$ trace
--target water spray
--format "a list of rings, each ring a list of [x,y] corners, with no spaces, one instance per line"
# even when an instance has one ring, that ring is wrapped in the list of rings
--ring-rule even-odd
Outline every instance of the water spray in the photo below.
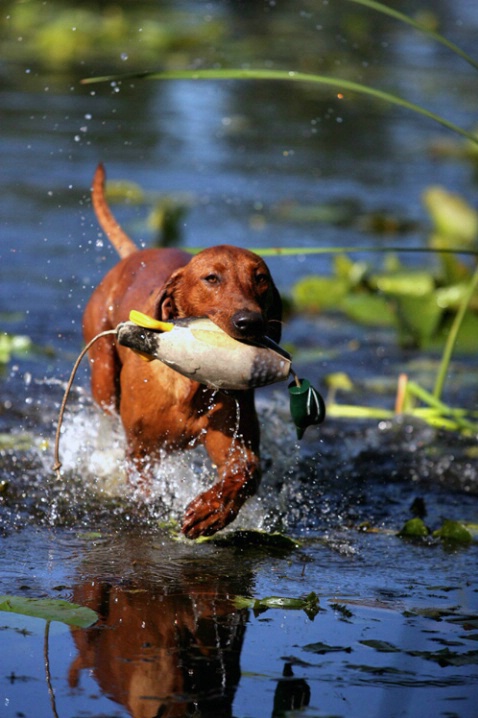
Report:
[[[323,398],[307,379],[299,378],[292,368],[290,355],[270,338],[266,337],[255,343],[245,343],[234,339],[207,318],[187,318],[168,322],[158,320],[132,309],[128,321],[120,323],[115,329],[104,331],[95,336],[84,348],[77,358],[66,386],[59,413],[55,439],[53,470],[59,478],[61,466],[59,451],[61,428],[68,397],[80,363],[94,343],[105,336],[114,336],[120,345],[130,348],[148,361],[159,360],[187,378],[205,385],[214,390],[241,391],[268,385],[294,377],[288,387],[290,399],[290,410],[299,441],[308,426],[320,424],[324,421],[326,412]]]

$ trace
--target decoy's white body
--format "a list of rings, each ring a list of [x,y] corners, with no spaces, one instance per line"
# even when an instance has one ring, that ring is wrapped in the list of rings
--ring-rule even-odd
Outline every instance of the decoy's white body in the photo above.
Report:
[[[164,323],[144,317],[147,326],[141,325],[141,315],[134,313],[135,320],[122,323],[117,328],[117,339],[120,344],[130,348],[143,355],[159,360],[186,377],[215,389],[242,390],[263,386],[287,379],[291,369],[291,357],[271,340],[266,338],[259,344],[247,344],[233,339],[209,319],[201,318],[183,319]]]

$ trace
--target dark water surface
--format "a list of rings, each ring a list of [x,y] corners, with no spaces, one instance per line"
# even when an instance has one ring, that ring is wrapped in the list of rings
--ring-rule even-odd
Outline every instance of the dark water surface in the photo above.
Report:
[[[116,258],[96,226],[88,189],[97,163],[103,160],[111,179],[135,182],[152,196],[178,194],[189,207],[180,224],[182,244],[191,247],[228,243],[251,247],[424,245],[428,229],[420,194],[435,183],[476,203],[476,177],[470,163],[439,158],[429,149],[436,140],[454,138],[423,118],[358,97],[338,98],[328,90],[279,84],[125,82],[115,86],[80,86],[80,77],[101,72],[101,63],[52,71],[29,57],[23,63],[4,54],[0,67],[1,156],[0,177],[0,317],[2,331],[29,336],[39,350],[27,356],[15,355],[0,374],[0,594],[69,599],[95,609],[100,622],[86,631],[52,622],[47,642],[42,620],[0,612],[0,716],[88,716],[364,716],[476,716],[478,615],[477,542],[457,547],[432,540],[412,544],[396,537],[417,498],[424,499],[427,525],[436,530],[446,518],[478,524],[476,437],[462,438],[407,421],[352,423],[330,419],[298,445],[288,419],[285,389],[280,386],[258,392],[265,473],[260,492],[243,510],[233,529],[281,531],[298,541],[298,548],[254,545],[236,533],[234,543],[191,544],[162,528],[163,522],[179,519],[186,503],[208,482],[209,467],[202,453],[164,458],[149,504],[140,506],[125,484],[121,431],[115,422],[100,416],[90,401],[86,368],[82,367],[70,402],[62,438],[63,476],[59,482],[51,472],[54,425],[65,382],[81,345],[81,315],[92,289]],[[357,17],[364,12],[346,1],[339,3],[177,3],[180,9],[222,19],[235,41],[256,37],[249,52],[282,67],[339,74],[395,91],[469,129],[476,123],[477,76],[465,63],[410,29],[375,14],[360,40]],[[398,349],[392,332],[365,329],[333,316],[289,319],[283,339],[305,349],[323,349],[319,359],[299,361],[298,368],[322,387],[325,374],[346,371],[357,384],[352,401],[392,406],[396,376],[405,367],[426,376],[429,365],[420,354]],[[358,222],[303,222],[283,210],[295,204],[350,208],[360,218],[385,211],[409,222],[410,230],[398,237],[374,233]],[[475,2],[433,3],[446,35],[474,54],[478,21]],[[284,294],[305,273],[327,271],[332,260],[327,256],[269,259],[276,282]],[[236,597],[303,597],[313,592],[320,598],[317,615],[278,607],[261,612],[237,606]],[[151,244],[154,234],[147,222],[152,203],[116,206],[117,215],[136,241]],[[449,387],[472,406],[477,404],[476,363],[465,355],[454,362]],[[400,2],[399,10],[414,13],[414,3]]]

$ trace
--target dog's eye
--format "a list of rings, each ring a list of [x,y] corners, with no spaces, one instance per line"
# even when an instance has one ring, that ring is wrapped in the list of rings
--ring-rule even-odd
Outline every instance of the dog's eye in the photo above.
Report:
[[[264,273],[257,273],[255,277],[256,284],[261,285],[262,285],[269,282],[269,278],[268,274]]]
[[[217,284],[220,282],[220,278],[217,274],[211,273],[204,277],[204,281],[211,285]]]

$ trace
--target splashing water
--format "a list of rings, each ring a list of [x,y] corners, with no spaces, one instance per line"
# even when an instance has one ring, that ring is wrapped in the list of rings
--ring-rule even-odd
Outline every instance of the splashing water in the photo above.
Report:
[[[408,518],[409,505],[418,491],[460,491],[460,518],[465,518],[464,495],[472,501],[478,492],[478,471],[476,467],[474,439],[440,434],[429,427],[401,418],[386,424],[348,424],[329,421],[319,428],[311,427],[299,448],[283,391],[273,390],[257,393],[256,400],[261,428],[261,450],[263,477],[257,495],[248,500],[231,527],[296,532],[334,529],[367,521],[397,524],[397,511]],[[202,447],[175,454],[163,454],[153,468],[153,481],[147,495],[142,488],[128,482],[124,455],[125,441],[119,419],[107,416],[94,406],[88,392],[75,390],[64,420],[60,443],[61,477],[56,479],[52,470],[52,445],[58,406],[55,394],[62,387],[31,383],[24,389],[29,399],[11,424],[18,433],[4,434],[10,441],[9,445],[0,445],[0,528],[27,524],[82,526],[89,529],[110,524],[121,528],[138,523],[156,530],[159,523],[180,522],[188,503],[216,480],[216,472]],[[19,405],[21,391],[16,383],[11,392]]]
[[[193,498],[209,487],[216,478],[216,472],[203,448],[171,454],[164,452],[152,467],[153,480],[146,493],[140,483],[127,478],[127,467],[124,455],[125,439],[119,419],[104,414],[88,401],[84,401],[66,414],[60,441],[61,479],[56,485],[59,500],[50,503],[50,521],[56,522],[63,519],[64,510],[79,509],[79,504],[86,502],[93,515],[103,506],[120,501],[129,513],[137,512],[153,521],[180,522],[186,507]],[[262,432],[263,478],[258,495],[249,500],[234,523],[234,528],[272,529],[283,523],[289,502],[289,490],[285,489],[297,469],[298,451],[292,429],[285,428],[282,416],[285,410],[278,399],[258,401]],[[237,409],[235,437],[239,426],[239,405]],[[71,500],[65,506],[67,494]],[[45,465],[45,470],[52,468]]]

